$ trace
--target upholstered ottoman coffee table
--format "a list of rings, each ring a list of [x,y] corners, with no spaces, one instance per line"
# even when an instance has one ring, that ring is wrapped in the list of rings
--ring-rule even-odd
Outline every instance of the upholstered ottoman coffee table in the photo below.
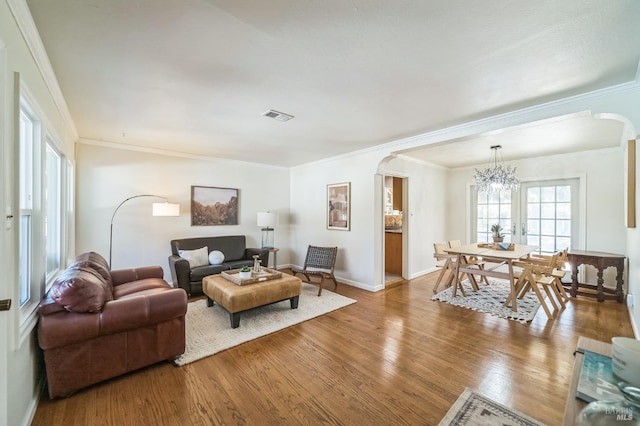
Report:
[[[211,307],[216,303],[223,307],[229,314],[232,328],[239,327],[241,313],[250,309],[290,299],[291,310],[297,308],[302,285],[300,279],[283,273],[281,278],[243,285],[236,284],[219,275],[206,276],[203,280],[203,291],[207,298],[207,306]]]

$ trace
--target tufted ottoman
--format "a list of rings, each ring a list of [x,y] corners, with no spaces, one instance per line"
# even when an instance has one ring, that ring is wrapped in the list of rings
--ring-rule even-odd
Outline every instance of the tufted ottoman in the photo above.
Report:
[[[243,311],[289,299],[292,310],[297,308],[302,285],[300,279],[284,273],[281,278],[245,285],[238,285],[226,279],[220,275],[213,275],[203,278],[203,291],[207,298],[207,306],[211,307],[215,302],[228,311],[232,328],[238,328],[240,320],[240,315]]]

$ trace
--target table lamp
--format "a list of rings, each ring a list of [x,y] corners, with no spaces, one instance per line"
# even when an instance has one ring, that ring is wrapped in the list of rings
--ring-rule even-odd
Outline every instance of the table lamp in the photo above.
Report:
[[[274,227],[277,223],[278,217],[277,213],[273,212],[257,212],[257,226],[262,226],[262,248],[270,249],[274,248]]]

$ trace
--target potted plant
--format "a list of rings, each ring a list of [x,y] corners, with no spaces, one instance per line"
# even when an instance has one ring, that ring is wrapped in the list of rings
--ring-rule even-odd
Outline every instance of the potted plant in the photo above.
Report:
[[[491,230],[493,239],[493,242],[502,242],[504,237],[504,235],[502,232],[503,228],[502,227],[499,223],[496,223],[491,226]]]
[[[244,267],[240,269],[239,275],[241,279],[244,279],[251,278],[251,270],[248,266],[244,266]]]

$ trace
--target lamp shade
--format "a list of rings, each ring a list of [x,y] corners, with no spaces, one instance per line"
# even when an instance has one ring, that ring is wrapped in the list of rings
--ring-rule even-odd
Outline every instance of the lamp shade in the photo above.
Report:
[[[180,216],[180,205],[175,203],[163,202],[165,203],[153,203],[152,212],[153,216]]]
[[[277,225],[278,217],[277,213],[273,212],[257,212],[257,226],[261,226],[269,228]]]

